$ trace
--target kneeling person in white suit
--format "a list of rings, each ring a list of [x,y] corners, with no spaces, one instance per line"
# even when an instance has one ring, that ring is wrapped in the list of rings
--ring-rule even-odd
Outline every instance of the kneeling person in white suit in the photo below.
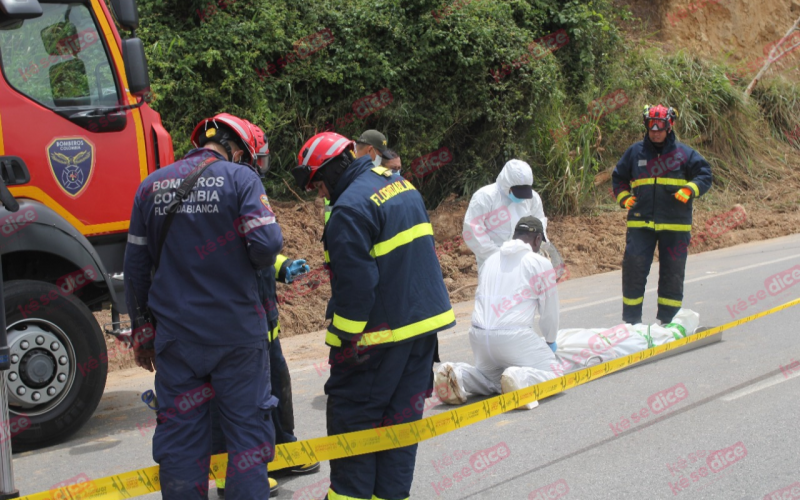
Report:
[[[447,404],[464,404],[469,394],[490,395],[512,392],[556,377],[551,368],[557,365],[555,354],[559,319],[559,307],[555,272],[551,263],[538,253],[540,245],[545,241],[543,223],[537,217],[525,216],[516,224],[513,239],[502,244],[499,251],[487,258],[480,274],[469,337],[475,361],[475,367],[465,363],[442,363],[435,372],[435,386],[439,397]],[[539,324],[543,338],[533,329],[534,317],[538,309],[540,317]],[[531,409],[539,404],[535,402],[525,406]]]

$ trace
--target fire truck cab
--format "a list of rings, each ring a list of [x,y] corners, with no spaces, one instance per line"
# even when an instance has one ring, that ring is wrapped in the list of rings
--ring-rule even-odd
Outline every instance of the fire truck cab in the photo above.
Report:
[[[103,0],[0,0],[0,176],[21,207],[13,214],[0,207],[0,245],[11,368],[5,372],[11,418],[27,417],[28,427],[13,438],[15,445],[53,444],[78,430],[92,415],[102,397],[106,381],[108,356],[103,332],[93,313],[110,304],[115,321],[125,310],[122,264],[135,189],[151,171],[173,162],[172,140],[162,125],[160,115],[146,104],[152,96],[142,41],[134,35],[139,22],[135,0],[112,0],[113,18]],[[123,40],[116,26],[130,34]]]

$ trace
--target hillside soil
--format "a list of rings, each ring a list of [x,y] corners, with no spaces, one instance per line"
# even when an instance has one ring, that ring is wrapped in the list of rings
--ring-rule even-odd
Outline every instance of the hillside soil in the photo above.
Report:
[[[619,4],[630,7],[637,19],[630,23],[630,36],[634,38],[651,31],[654,35],[649,43],[659,43],[668,50],[682,49],[705,58],[726,58],[742,63],[757,61],[764,55],[764,47],[781,38],[800,14],[800,0],[671,0],[655,3],[648,0],[620,0]],[[800,166],[797,150],[779,144],[784,164],[774,166],[785,172],[780,182],[752,182],[756,187],[746,192],[732,192],[717,184],[707,196],[695,202],[693,226],[693,244],[687,249],[690,254],[796,233],[800,224]],[[330,286],[322,269],[322,203],[318,202],[272,202],[282,229],[285,243],[283,253],[291,258],[305,258],[312,269],[310,275],[291,285],[277,285],[283,338],[324,329],[326,324],[324,317]],[[625,211],[617,207],[609,197],[609,171],[596,178],[596,205],[581,216],[549,216],[548,234],[564,259],[571,279],[620,269],[625,243]],[[477,277],[475,257],[464,244],[454,247],[451,242],[461,234],[464,215],[469,201],[452,196],[430,213],[445,283],[453,303],[472,300]],[[108,336],[109,372],[134,366],[131,353]],[[291,341],[285,343],[284,352],[289,360],[307,359],[311,352],[318,353],[323,342],[321,334],[313,346]],[[800,54],[799,49],[781,60],[773,71],[781,71],[783,76],[796,79]],[[110,312],[95,313],[101,325],[110,322]]]

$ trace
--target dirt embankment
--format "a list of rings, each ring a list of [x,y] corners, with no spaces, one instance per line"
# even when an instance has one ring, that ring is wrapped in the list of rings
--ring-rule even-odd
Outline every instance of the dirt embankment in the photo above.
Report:
[[[609,212],[583,216],[556,216],[549,219],[548,234],[565,260],[570,279],[620,269],[625,243],[625,212],[619,208]],[[782,196],[773,196],[774,201],[784,200],[792,202],[790,208],[762,208],[755,203],[722,206],[711,211],[695,210],[693,236],[694,242],[688,249],[689,254],[731,246],[751,241],[779,237],[797,232],[800,225],[800,211],[798,207],[798,191],[796,186],[791,199],[787,200]],[[444,278],[453,303],[472,299],[477,278],[476,260],[470,250],[459,239],[468,200],[451,197],[430,213]],[[321,272],[294,285],[278,285],[279,300],[284,299],[279,308],[284,337],[323,329],[326,325],[324,314],[331,287]],[[284,254],[292,258],[306,258],[313,270],[320,270],[323,260],[321,239],[322,225],[322,208],[312,203],[277,203],[273,203],[285,240]],[[131,354],[108,337],[110,371],[134,366]],[[97,314],[101,323],[109,321],[107,310]]]

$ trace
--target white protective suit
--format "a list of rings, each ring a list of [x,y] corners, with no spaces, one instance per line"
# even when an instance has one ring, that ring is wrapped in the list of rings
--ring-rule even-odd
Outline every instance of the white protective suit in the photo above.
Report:
[[[533,252],[530,246],[520,240],[513,239],[502,244],[499,251],[486,260],[484,271],[479,277],[469,338],[476,366],[465,363],[441,363],[436,372],[436,388],[440,398],[446,402],[454,402],[448,383],[450,374],[454,373],[460,390],[456,394],[492,395],[501,393],[501,376],[506,375],[504,384],[510,380],[514,383],[508,388],[516,390],[555,378],[553,370],[559,366],[555,355],[545,341],[556,342],[559,322],[559,307],[555,272],[551,263],[545,258]],[[533,329],[535,312],[540,314],[539,325],[544,339]]]
[[[463,224],[463,235],[465,243],[476,255],[479,273],[488,257],[497,251],[504,242],[511,240],[517,223],[522,217],[530,215],[541,220],[547,241],[547,219],[544,213],[541,198],[534,190],[532,198],[518,203],[512,202],[508,192],[512,186],[523,185],[533,186],[533,173],[528,163],[514,158],[505,164],[495,183],[480,188],[472,197]]]

